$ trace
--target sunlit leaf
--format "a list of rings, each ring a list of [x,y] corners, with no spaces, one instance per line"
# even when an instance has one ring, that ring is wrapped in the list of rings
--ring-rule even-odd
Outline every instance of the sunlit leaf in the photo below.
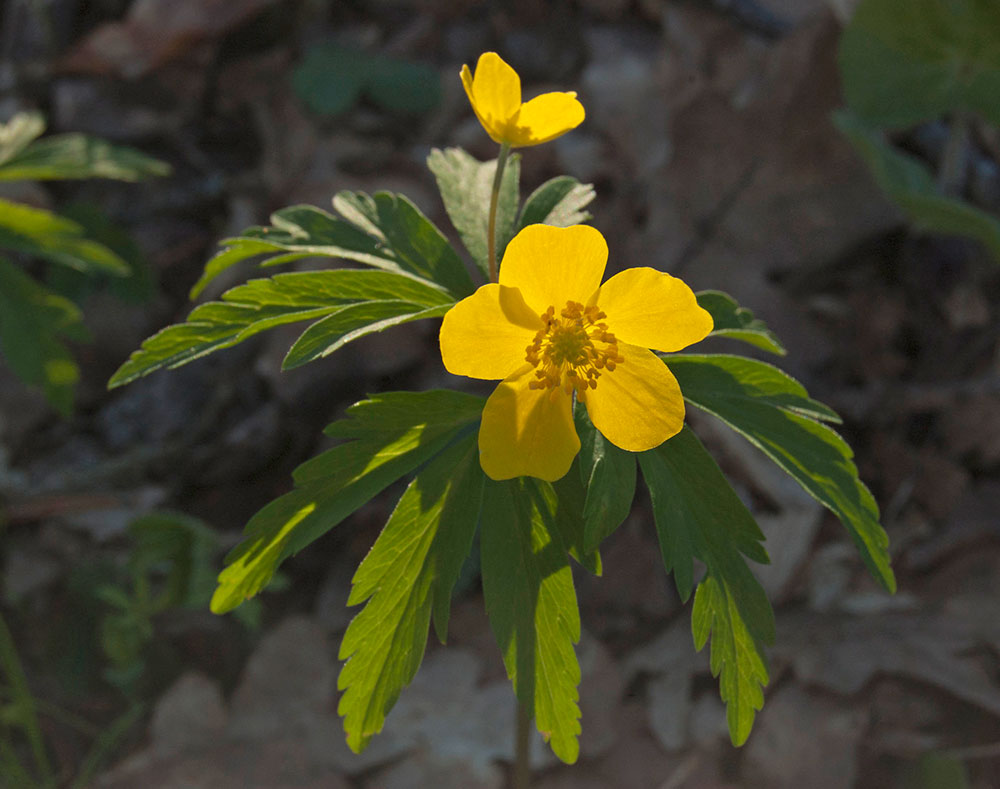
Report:
[[[539,223],[562,227],[584,223],[592,217],[585,209],[597,196],[592,184],[583,184],[570,176],[557,176],[542,184],[526,200],[517,223],[518,231],[527,225]]]
[[[580,670],[573,646],[580,636],[579,615],[567,553],[551,526],[552,512],[532,480],[526,478],[504,482],[486,481],[481,524],[481,554],[484,596],[487,613],[518,700],[532,711],[538,730],[547,738],[554,753],[564,762],[574,763],[579,755],[580,711],[578,706]]]
[[[340,673],[337,687],[343,691],[337,710],[343,716],[348,745],[357,752],[363,749],[373,735],[379,733],[402,688],[411,682],[422,660],[432,615],[441,641],[446,637],[452,590],[470,548],[478,522],[484,479],[479,463],[475,433],[469,435],[439,454],[411,481],[380,535],[355,574],[348,606],[368,602],[350,623],[341,644],[339,658],[347,661]]]
[[[327,431],[330,435],[353,438],[302,464],[294,473],[296,488],[265,506],[247,524],[244,541],[229,553],[210,606],[215,613],[228,612],[265,588],[282,561],[322,536],[378,493],[446,448],[457,436],[480,418],[483,402],[480,398],[443,389],[420,393],[400,392],[381,394],[348,408],[348,418],[332,424]]]
[[[403,322],[442,315],[453,302],[441,289],[415,277],[384,271],[338,269],[334,270],[279,274],[272,278],[255,280],[227,291],[219,302],[208,302],[195,308],[184,323],[167,327],[145,341],[140,349],[134,352],[110,380],[109,387],[120,386],[161,368],[173,368],[244,341],[265,330],[284,324],[306,321],[314,322],[292,349],[284,366],[291,367],[328,355],[353,339]]]
[[[488,217],[492,186],[496,171],[496,160],[480,162],[460,148],[450,148],[443,150],[433,149],[426,163],[435,176],[448,215],[477,266],[484,276],[488,276]],[[498,261],[515,232],[514,222],[518,211],[520,156],[515,153],[508,158],[503,175],[496,216],[496,252]]]
[[[35,141],[8,158],[0,160],[0,180],[55,180],[101,178],[128,181],[137,181],[152,177],[169,175],[170,166],[137,150],[80,134],[60,134]]]

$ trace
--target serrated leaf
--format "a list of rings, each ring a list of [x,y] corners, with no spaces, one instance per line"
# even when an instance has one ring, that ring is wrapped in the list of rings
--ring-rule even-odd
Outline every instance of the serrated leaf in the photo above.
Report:
[[[857,117],[845,112],[834,113],[835,124],[853,145],[867,165],[880,188],[901,208],[912,222],[923,231],[972,238],[987,247],[996,260],[1000,262],[1000,219],[960,199],[947,196],[940,192],[932,174],[919,160],[890,146],[879,133],[864,125]]]
[[[406,275],[383,271],[340,269],[335,270],[279,274],[272,278],[255,280],[227,291],[220,302],[208,302],[195,308],[184,323],[167,327],[146,340],[108,381],[111,389],[160,369],[177,367],[218,350],[231,347],[273,327],[301,321],[315,321],[293,348],[295,366],[331,353],[353,339],[406,321],[442,315],[453,302],[447,294],[425,281]]]
[[[148,178],[167,175],[172,171],[169,165],[132,148],[113,144],[104,140],[74,133],[57,135],[33,142],[5,160],[0,159],[0,180],[54,180],[102,178],[134,182]]]
[[[742,307],[729,295],[720,291],[709,290],[696,293],[698,304],[712,315],[714,327],[710,335],[740,340],[766,351],[783,356],[788,352],[774,333],[769,330],[764,322],[754,317],[754,312]]]
[[[557,176],[542,184],[526,200],[517,223],[517,231],[529,225],[539,223],[561,227],[565,227],[586,222],[591,218],[590,213],[584,210],[597,196],[592,184],[582,184],[570,176]]]
[[[1000,123],[1000,49],[1000,5],[993,0],[862,0],[841,37],[839,56],[840,70],[848,106],[867,121],[880,126],[910,126],[955,111],[976,111],[994,123]]]
[[[484,276],[488,276],[488,213],[497,160],[480,162],[460,148],[450,148],[443,150],[433,149],[426,163],[435,177],[448,215],[477,266]],[[520,156],[515,154],[509,157],[504,170],[497,208],[496,225],[497,256],[499,260],[515,231],[514,224],[518,209],[519,193]]]
[[[341,192],[332,201],[342,219],[313,206],[301,205],[288,207],[271,214],[271,227],[251,227],[238,237],[223,240],[224,248],[207,263],[203,274],[191,291],[191,298],[196,298],[211,281],[233,265],[261,256],[261,266],[276,265],[307,257],[325,257],[345,259],[393,272],[415,276],[460,298],[472,292],[472,280],[457,254],[437,228],[405,197],[385,192],[377,193],[374,197],[361,193]]]
[[[422,660],[432,614],[439,637],[444,642],[449,615],[451,594],[478,523],[484,478],[479,462],[476,436],[472,433],[435,457],[410,483],[368,555],[356,571],[348,606],[368,602],[347,627],[338,658],[346,661],[338,678],[338,689],[344,691],[338,705],[351,749],[359,753],[382,727],[402,688],[412,682]]]
[[[85,229],[77,223],[44,210],[0,199],[0,247],[35,256],[88,273],[103,273],[119,276],[127,276],[130,268],[119,256],[102,244],[87,237]]]
[[[79,378],[79,370],[69,350],[64,344],[64,339],[81,339],[85,337],[81,312],[72,302],[46,289],[7,261],[0,259],[0,352],[15,374],[26,383],[41,388],[50,404],[66,417],[72,411],[74,387]]]
[[[44,132],[46,126],[44,116],[37,112],[23,112],[15,115],[11,120],[4,124],[0,124],[0,166],[22,150]]]
[[[636,486],[636,465],[635,454],[620,449],[609,442],[591,423],[585,407],[577,403],[573,413],[581,445],[577,460],[578,466],[577,471],[585,493],[581,501],[582,507],[581,514],[583,534],[582,551],[586,554],[596,550],[600,543],[618,528],[631,511]]]
[[[226,556],[226,567],[221,573],[210,605],[213,612],[220,614],[230,611],[265,588],[281,562],[330,530],[374,496],[448,446],[464,430],[481,418],[483,399],[444,389],[418,393],[400,392],[381,394],[348,408],[349,419],[331,425],[327,431],[335,435],[356,433],[358,437],[323,453],[298,467],[294,474],[296,489],[265,506],[247,524],[244,541]]]
[[[727,707],[727,716],[732,742],[741,746],[749,734],[756,713],[763,705],[762,687],[769,681],[762,644],[774,643],[774,614],[764,591],[747,566],[743,556],[763,564],[769,560],[762,546],[764,538],[754,519],[693,432],[687,427],[657,448],[640,454],[638,459],[650,494],[664,565],[672,573],[681,598],[686,601],[693,585],[693,561],[696,557],[706,565],[707,575],[699,584],[692,613],[692,628],[696,649],[702,650],[712,630],[711,672],[720,678],[720,694]]]
[[[760,449],[803,487],[806,491],[834,513],[846,527],[873,576],[889,591],[896,591],[888,548],[888,537],[879,522],[879,510],[873,496],[859,478],[851,449],[835,431],[815,419],[833,420],[836,415],[826,407],[809,398],[799,384],[770,365],[741,357],[718,355],[677,355],[669,357],[669,366],[679,382],[685,401],[717,417]]]
[[[486,481],[481,521],[481,552],[483,587],[486,610],[518,700],[532,712],[538,729],[548,740],[554,753],[563,761],[571,764],[578,758],[580,728],[577,686],[580,680],[580,670],[573,646],[580,638],[579,614],[567,554],[550,526],[552,514],[532,480],[525,478],[504,482]]]

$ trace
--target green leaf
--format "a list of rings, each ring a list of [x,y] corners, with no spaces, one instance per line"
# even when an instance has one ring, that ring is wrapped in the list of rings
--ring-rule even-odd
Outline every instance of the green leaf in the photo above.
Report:
[[[685,601],[691,593],[694,557],[705,563],[707,572],[696,592],[691,624],[697,650],[702,650],[712,630],[711,672],[720,678],[720,694],[727,707],[727,718],[733,744],[743,745],[752,727],[755,714],[763,705],[762,687],[769,681],[762,644],[774,643],[774,615],[763,588],[750,571],[743,556],[763,564],[769,561],[762,545],[763,534],[708,452],[688,427],[655,449],[639,454],[639,462],[650,493],[663,561],[668,572],[673,572],[678,591]]]
[[[79,370],[63,339],[83,339],[85,335],[80,311],[72,302],[47,290],[7,261],[0,259],[0,351],[16,375],[28,384],[41,388],[50,404],[66,417],[72,412],[74,386],[79,378]]]
[[[484,400],[445,389],[419,393],[401,392],[381,394],[348,408],[349,418],[328,426],[328,435],[353,438],[300,465],[294,473],[296,488],[265,506],[247,524],[244,541],[229,554],[210,605],[213,613],[226,613],[264,589],[282,561],[320,537],[378,493],[446,448],[458,435],[479,420]]]
[[[811,399],[799,384],[770,365],[741,357],[717,355],[677,355],[669,357],[669,368],[676,376],[686,401],[714,415],[754,444],[799,483],[806,491],[834,513],[846,527],[872,574],[888,591],[895,591],[895,581],[890,564],[887,535],[879,522],[878,506],[866,486],[860,481],[850,448],[837,433],[817,420],[834,421],[836,416],[831,410]]]
[[[381,191],[372,197],[363,193],[341,192],[333,199],[334,206],[344,220],[313,206],[302,205],[285,208],[271,215],[271,227],[251,227],[239,237],[222,241],[225,248],[209,261],[202,276],[190,292],[195,299],[213,279],[233,265],[264,255],[263,265],[276,265],[307,257],[327,257],[345,259],[393,272],[414,275],[461,298],[473,291],[472,281],[460,258],[438,229],[405,197]]]
[[[698,304],[712,315],[714,327],[710,335],[740,340],[763,350],[779,355],[785,355],[787,351],[774,333],[769,330],[764,322],[754,317],[754,313],[746,308],[740,307],[732,297],[721,291],[707,290],[696,294]]]
[[[337,710],[343,717],[349,747],[359,753],[381,729],[402,688],[412,681],[423,657],[432,613],[439,638],[446,639],[451,593],[472,543],[479,517],[484,478],[479,462],[476,434],[472,434],[442,452],[420,471],[405,491],[376,542],[356,572],[348,605],[367,604],[349,625],[340,648],[339,659],[348,661],[341,670],[337,688],[343,691]]]
[[[282,370],[293,369],[309,362],[328,356],[351,341],[363,336],[416,320],[443,316],[451,308],[451,304],[427,308],[401,301],[373,301],[346,306],[311,325],[292,346],[282,363]]]
[[[16,115],[5,124],[0,124],[0,165],[5,163],[43,133],[46,126],[44,118],[40,112],[23,112]]]
[[[879,126],[906,127],[956,111],[977,111],[993,123],[1000,124],[1000,45],[1000,5],[993,0],[862,0],[841,38],[839,60],[847,105],[868,122]]]
[[[900,207],[917,227],[927,232],[967,237],[978,241],[988,248],[996,260],[1000,262],[1000,219],[957,198],[949,197],[940,192],[930,171],[917,159],[891,147],[879,133],[866,126],[855,116],[844,111],[834,114],[835,123],[856,149],[868,166],[880,188]]]
[[[582,184],[570,176],[557,176],[542,184],[526,200],[517,223],[517,231],[529,225],[538,223],[564,227],[587,222],[591,217],[590,213],[584,210],[597,196],[592,184]]]
[[[449,148],[442,151],[434,148],[427,160],[427,165],[435,177],[448,215],[477,266],[485,277],[488,273],[488,216],[493,182],[496,170],[496,160],[480,162],[460,148]],[[518,209],[519,193],[520,155],[511,155],[506,163],[498,201],[496,220],[497,256],[501,258],[506,247],[515,232],[514,224]]]
[[[227,291],[219,302],[209,302],[194,308],[185,323],[167,327],[145,341],[118,370],[109,382],[111,389],[163,368],[174,368],[216,351],[236,345],[265,330],[284,324],[305,321],[315,321],[294,346],[286,359],[285,367],[296,366],[331,353],[353,339],[403,322],[442,315],[454,303],[444,291],[415,277],[384,271],[341,269],[335,270],[279,274],[272,278],[255,280]]]
[[[87,237],[85,229],[77,223],[44,210],[0,199],[0,247],[35,256],[88,273],[104,273],[119,276],[127,276],[130,268],[118,255],[103,245]]]
[[[575,560],[592,574],[596,576],[602,575],[603,571],[601,556],[598,550],[594,549],[587,551],[584,544],[585,534],[584,529],[583,506],[586,496],[586,490],[582,482],[578,460],[574,459],[569,472],[552,484],[535,481],[553,513],[552,526],[557,533],[560,541]]]
[[[575,423],[581,443],[581,449],[577,457],[579,477],[585,491],[581,513],[583,533],[582,549],[586,554],[595,551],[602,541],[615,531],[630,513],[634,497],[636,482],[636,462],[634,453],[622,450],[610,443],[592,424],[583,405],[577,402],[574,412]]]
[[[364,95],[387,111],[414,115],[429,112],[439,104],[441,92],[440,76],[437,70],[426,65],[400,60],[327,41],[311,47],[293,73],[292,84],[295,91],[311,110],[320,114],[334,116],[349,110]]]
[[[533,713],[538,730],[548,739],[554,753],[565,763],[574,763],[579,754],[580,712],[578,705],[580,670],[573,646],[580,638],[580,620],[570,568],[565,550],[551,527],[552,512],[533,480],[524,478],[505,482],[486,481],[481,520],[481,553],[483,589],[487,613],[518,700]]]
[[[0,180],[55,180],[101,178],[135,182],[151,177],[168,175],[172,170],[168,164],[148,156],[134,149],[76,133],[57,135],[33,142],[5,160],[0,160]]]

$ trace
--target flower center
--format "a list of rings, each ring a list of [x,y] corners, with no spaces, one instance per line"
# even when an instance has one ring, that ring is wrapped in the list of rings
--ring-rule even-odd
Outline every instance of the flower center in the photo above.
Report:
[[[607,315],[595,305],[585,306],[579,302],[568,301],[557,317],[554,305],[539,316],[545,325],[535,336],[533,343],[526,348],[526,361],[536,367],[535,380],[530,382],[529,388],[557,390],[561,388],[567,395],[576,392],[578,399],[583,400],[588,389],[596,389],[602,368],[611,371],[625,360],[618,352],[618,345],[615,336],[607,330],[607,324],[602,321]]]

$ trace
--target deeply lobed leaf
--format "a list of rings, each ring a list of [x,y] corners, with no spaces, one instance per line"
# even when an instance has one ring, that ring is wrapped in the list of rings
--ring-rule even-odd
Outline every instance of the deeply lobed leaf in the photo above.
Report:
[[[579,612],[566,552],[553,528],[550,506],[531,478],[502,482],[486,481],[481,522],[481,554],[484,596],[487,613],[518,700],[533,713],[538,730],[548,739],[554,753],[565,762],[574,763],[579,753],[580,716],[578,687],[581,671],[572,645],[580,638]]]
[[[314,321],[292,347],[283,365],[287,369],[329,355],[352,340],[405,322],[444,315],[453,302],[443,290],[421,279],[393,272],[342,269],[336,270],[280,274],[270,279],[254,280],[225,292],[220,302],[211,302],[195,307],[185,323],[167,327],[145,341],[109,380],[109,387],[120,386],[160,369],[177,367],[218,350],[231,347],[273,327],[295,322]]]
[[[895,580],[890,564],[888,537],[879,522],[879,510],[873,496],[859,478],[851,449],[838,434],[818,420],[834,421],[838,418],[830,409],[807,397],[804,389],[791,378],[770,365],[741,357],[718,355],[674,355],[669,358],[669,366],[680,384],[686,401],[715,416],[749,440],[798,482],[806,491],[834,513],[846,527],[873,576],[889,591],[895,591]]]
[[[769,330],[764,322],[754,317],[754,313],[748,309],[740,306],[732,297],[721,291],[707,290],[696,294],[698,305],[710,313],[713,319],[714,327],[710,335],[739,340],[771,353],[783,356],[788,352],[774,333]]]
[[[744,557],[763,564],[769,561],[762,544],[764,538],[754,519],[693,432],[688,427],[656,449],[639,454],[639,461],[651,498],[664,566],[673,574],[680,597],[685,600],[691,595],[694,558],[706,564],[706,576],[699,584],[692,613],[692,625],[696,649],[701,650],[713,630],[711,656],[712,675],[720,677],[720,693],[726,705],[730,734],[735,745],[743,744],[749,734],[756,712],[764,705],[761,687],[768,682],[763,645],[774,641],[774,614],[764,591],[747,566]]]
[[[358,436],[302,464],[295,472],[296,489],[265,506],[247,524],[244,541],[226,556],[226,567],[221,574],[210,606],[215,613],[226,613],[265,588],[280,563],[334,527],[375,495],[443,450],[464,430],[480,418],[482,399],[444,389],[420,393],[382,393],[348,409],[349,419],[330,425],[331,434]]]
[[[449,614],[451,593],[471,544],[479,518],[484,478],[479,462],[475,435],[470,435],[438,454],[410,483],[371,550],[355,574],[349,605],[369,601],[351,622],[341,644],[339,658],[347,661],[340,673],[337,687],[343,691],[337,710],[343,716],[348,745],[358,753],[379,730],[403,687],[412,682],[423,656],[432,613],[439,636],[444,642]]]

